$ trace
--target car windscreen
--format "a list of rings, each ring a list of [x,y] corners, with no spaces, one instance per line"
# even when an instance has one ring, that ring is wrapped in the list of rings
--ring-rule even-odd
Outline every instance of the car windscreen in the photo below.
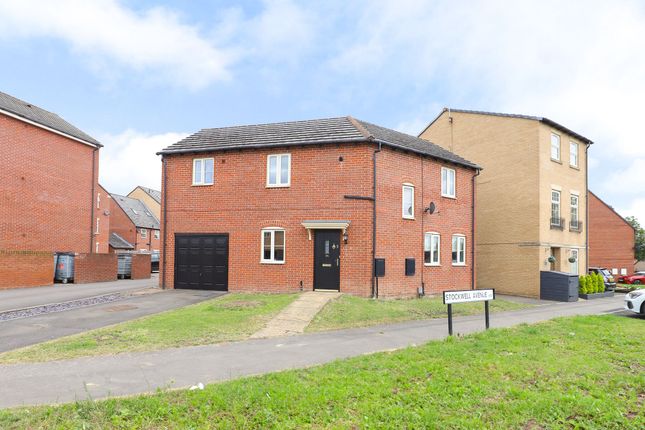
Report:
[[[611,275],[609,271],[605,269],[601,269],[600,271],[603,275],[607,277],[611,276]]]

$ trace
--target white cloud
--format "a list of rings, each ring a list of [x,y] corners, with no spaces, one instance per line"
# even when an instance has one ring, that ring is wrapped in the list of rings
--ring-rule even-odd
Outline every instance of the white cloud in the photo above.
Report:
[[[65,0],[51,1],[27,0],[15,1],[0,1],[0,38],[29,37],[47,37],[60,39],[71,45],[73,50],[83,56],[92,66],[107,74],[114,73],[115,66],[125,66],[132,71],[139,72],[145,81],[169,83],[194,90],[202,88],[214,82],[229,78],[230,74],[228,69],[233,60],[233,52],[217,48],[213,42],[201,35],[198,28],[184,23],[177,14],[166,8],[160,7],[151,8],[141,13],[133,11],[116,0]]]
[[[616,208],[617,212],[624,217],[631,216],[635,216],[638,220],[641,225],[645,224],[645,196],[640,198],[636,198],[630,201],[628,205]]]
[[[184,138],[188,134],[171,132],[160,134],[150,134],[142,133],[132,130],[127,130],[117,135],[102,135],[99,139],[104,145],[100,152],[99,183],[110,192],[121,194],[126,194],[137,186],[141,185],[160,190],[162,173],[160,156],[155,155],[158,151]]]

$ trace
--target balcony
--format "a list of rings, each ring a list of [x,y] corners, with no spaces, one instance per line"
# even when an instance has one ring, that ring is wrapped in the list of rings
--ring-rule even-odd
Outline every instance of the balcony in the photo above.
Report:
[[[562,218],[550,218],[550,228],[553,229],[559,230],[563,230],[565,225],[565,220]]]
[[[583,224],[583,222],[578,220],[573,220],[569,222],[569,231],[574,232],[578,232],[578,233],[582,232]]]

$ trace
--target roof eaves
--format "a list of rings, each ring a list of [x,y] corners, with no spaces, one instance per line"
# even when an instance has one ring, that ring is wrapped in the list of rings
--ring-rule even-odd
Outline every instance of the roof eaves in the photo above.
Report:
[[[65,132],[52,127],[33,120],[26,117],[18,113],[8,110],[0,108],[0,113],[18,120],[54,133],[73,140],[83,144],[98,148],[104,147],[103,145],[96,140],[92,142],[72,135]]]
[[[435,155],[413,148],[406,146],[390,142],[386,140],[380,139],[374,139],[374,142],[383,144],[384,145],[407,151],[439,160],[451,163],[465,167],[476,170],[483,170],[483,168],[477,164],[465,162]]]

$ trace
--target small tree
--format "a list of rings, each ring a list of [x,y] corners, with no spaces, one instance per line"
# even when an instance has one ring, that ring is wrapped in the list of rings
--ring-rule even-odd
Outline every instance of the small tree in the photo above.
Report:
[[[587,290],[585,275],[580,275],[579,278],[579,292],[582,294],[587,294],[586,290]]]
[[[598,288],[597,292],[600,293],[604,292],[605,290],[604,277],[602,276],[604,275],[598,274]]]
[[[589,283],[588,294],[593,294],[596,292],[597,282],[597,274],[595,273],[591,273],[590,276]]]
[[[629,216],[624,219],[630,224],[631,224],[635,231],[635,247],[634,251],[635,259],[639,261],[645,260],[645,228],[642,227],[636,217],[632,216]]]

